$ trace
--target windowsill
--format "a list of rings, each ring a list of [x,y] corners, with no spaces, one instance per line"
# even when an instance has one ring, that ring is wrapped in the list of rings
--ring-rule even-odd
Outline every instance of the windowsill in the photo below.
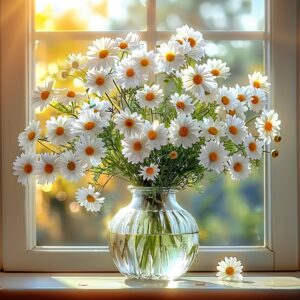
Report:
[[[117,299],[128,296],[132,299],[140,299],[148,296],[152,298],[164,296],[167,298],[172,298],[201,299],[207,298],[216,299],[239,299],[242,297],[244,299],[262,296],[266,299],[274,299],[292,298],[299,299],[300,291],[300,272],[271,272],[267,273],[245,273],[243,283],[229,282],[222,282],[218,281],[214,273],[190,273],[178,280],[169,282],[154,282],[131,280],[127,279],[116,273],[4,273],[0,273],[0,299],[58,299],[61,297],[64,299],[94,299],[98,298],[109,299]]]

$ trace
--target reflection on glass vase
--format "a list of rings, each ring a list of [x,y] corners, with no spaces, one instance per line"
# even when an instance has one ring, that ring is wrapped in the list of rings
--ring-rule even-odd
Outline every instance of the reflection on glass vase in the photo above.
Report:
[[[120,272],[124,275],[130,278],[160,280],[171,280],[177,278],[187,271],[191,265],[198,251],[199,239],[199,232],[197,224],[193,217],[176,202],[176,189],[167,189],[147,187],[136,187],[130,186],[129,189],[132,194],[132,199],[129,205],[121,209],[112,219],[109,226],[110,241],[109,245],[111,254],[115,264]]]

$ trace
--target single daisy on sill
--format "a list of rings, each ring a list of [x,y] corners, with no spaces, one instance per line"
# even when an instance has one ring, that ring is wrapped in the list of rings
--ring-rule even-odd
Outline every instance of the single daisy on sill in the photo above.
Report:
[[[61,89],[57,91],[57,95],[56,100],[61,103],[65,105],[67,105],[71,103],[75,103],[79,104],[83,103],[86,98],[85,94],[76,92],[74,90],[68,89]]]
[[[39,139],[40,135],[40,121],[31,121],[29,124],[22,133],[19,134],[18,139],[19,145],[21,149],[25,151],[34,150],[34,146],[36,141]]]
[[[243,280],[243,276],[241,275],[243,267],[240,260],[239,262],[236,257],[228,257],[230,258],[225,257],[225,259],[219,262],[218,263],[217,270],[218,270],[217,274],[216,274],[219,280],[232,281],[241,281]]]
[[[147,137],[148,138],[148,142],[151,148],[154,149],[160,150],[162,145],[163,146],[168,144],[168,130],[169,129],[165,128],[164,124],[160,124],[156,119],[152,124],[150,122],[146,121],[144,125],[144,133]]]
[[[125,38],[120,38],[122,37],[116,38],[116,45],[118,49],[118,50],[123,51],[131,52],[132,51],[140,48],[140,37],[136,34],[131,32],[127,34]]]
[[[257,118],[255,124],[259,134],[259,138],[264,141],[268,144],[270,144],[272,139],[274,139],[275,136],[279,134],[281,121],[278,118],[278,114],[273,111],[275,110],[266,111],[268,110],[263,110],[260,117]]]
[[[126,137],[121,141],[123,149],[122,150],[122,154],[126,157],[128,161],[134,164],[136,164],[144,161],[145,158],[149,157],[151,150],[151,148],[146,137],[140,137],[137,136],[133,137]]]
[[[89,69],[87,73],[86,80],[87,80],[85,84],[86,88],[89,88],[89,91],[93,93],[99,94],[101,96],[106,93],[109,93],[114,87],[113,81],[114,75],[109,73],[109,69],[103,69],[102,67],[99,69],[94,69],[96,68]]]
[[[71,132],[72,122],[75,120],[66,117],[60,116],[58,116],[57,119],[53,117],[51,117],[51,119],[46,122],[47,134],[48,139],[52,144],[59,145],[64,145],[71,141],[73,137],[73,135]]]
[[[76,157],[79,157],[83,164],[87,164],[87,167],[96,166],[98,166],[101,162],[105,155],[106,150],[104,142],[100,138],[94,139],[87,135],[82,135],[79,140],[75,144],[74,148],[75,146],[76,151],[75,153]]]
[[[178,114],[184,113],[185,114],[191,114],[194,112],[195,108],[194,104],[192,102],[192,98],[188,95],[184,94],[178,95],[180,94],[176,93],[172,95],[171,94],[171,99],[170,101],[174,106]]]
[[[210,92],[215,88],[217,88],[217,83],[215,80],[215,78],[204,65],[200,65],[196,64],[194,68],[190,67],[190,66],[182,71],[182,78],[183,86],[185,90],[190,92],[196,97],[202,99],[205,95],[205,91]]]
[[[148,79],[148,75],[153,74],[156,72],[157,65],[156,60],[156,54],[152,51],[147,52],[145,49],[139,49],[141,50],[134,51],[132,56],[131,59],[135,62],[136,68],[144,77],[145,80]]]
[[[231,75],[230,70],[230,68],[226,66],[226,63],[219,59],[208,59],[206,65],[211,74],[217,78],[221,78],[226,79]]]
[[[143,176],[143,180],[151,181],[155,181],[157,177],[159,174],[160,170],[156,164],[150,164],[150,166],[141,166],[141,168],[139,174],[142,178]]]
[[[183,66],[185,62],[184,59],[183,47],[178,43],[175,41],[169,41],[168,43],[164,43],[159,46],[158,51],[157,60],[158,66],[158,70],[161,72],[165,72],[169,74],[173,71],[179,70],[181,66]]]
[[[53,99],[54,99],[56,92],[53,87],[55,81],[51,80],[47,82],[42,86],[37,86],[35,90],[33,91],[32,96],[32,107],[35,108],[40,108],[41,111],[48,106]]]
[[[128,58],[123,60],[122,60],[118,66],[116,68],[116,75],[115,75],[117,83],[123,88],[125,89],[138,87],[139,86],[144,82],[144,78],[137,67],[135,63],[132,59]]]
[[[250,86],[251,86],[258,89],[262,89],[266,91],[269,91],[270,83],[267,82],[268,78],[268,77],[263,75],[259,72],[254,72],[251,76],[251,74],[248,75],[249,81]]]
[[[112,113],[112,106],[110,102],[108,101],[103,100],[101,101],[98,99],[90,99],[89,103],[84,103],[82,107],[82,110],[91,110],[95,113],[99,115],[104,126],[105,127],[109,125],[109,120],[111,119]]]
[[[74,70],[83,69],[86,67],[87,59],[86,57],[79,53],[77,54],[72,54],[74,53],[70,54],[66,60],[67,63],[70,68]]]
[[[251,98],[249,102],[248,100],[248,107],[253,111],[258,113],[262,111],[265,108],[267,100],[266,93],[262,89],[252,88],[250,94],[251,94]]]
[[[105,69],[113,67],[117,58],[116,54],[117,54],[116,44],[114,40],[110,38],[106,37],[104,37],[93,41],[93,45],[88,47],[87,58],[88,59],[87,66],[90,68],[94,68],[98,69],[103,68]]]
[[[72,125],[71,131],[73,135],[81,135],[85,134],[89,135],[93,137],[102,132],[103,130],[104,125],[100,116],[92,110],[82,110],[78,116],[78,118],[73,120]]]
[[[198,123],[196,120],[192,119],[191,115],[179,114],[176,119],[172,121],[169,130],[170,139],[175,146],[183,146],[184,148],[188,148],[192,147],[192,145],[199,141],[200,132],[199,134],[200,128]]]
[[[246,178],[249,176],[251,169],[250,162],[249,164],[249,159],[239,154],[234,154],[236,155],[231,156],[228,163],[229,163],[229,169],[231,176],[232,180],[234,180],[238,181]]]
[[[187,56],[197,61],[201,59],[205,54],[205,45],[206,45],[202,35],[199,31],[196,31],[192,28],[191,28],[187,25],[181,27],[176,29],[177,33],[172,39],[175,39],[179,44],[183,44],[185,40],[186,41],[187,41],[190,47],[189,47],[185,53]]]
[[[242,104],[244,105],[250,101],[251,99],[251,86],[241,86],[237,84],[236,83],[235,91],[236,97],[237,95],[237,100]]]
[[[84,172],[85,170],[86,165],[84,165],[82,161],[71,151],[67,151],[60,154],[60,162],[61,160],[60,167],[60,172],[63,177],[70,181],[75,182],[79,181],[85,174]]]
[[[137,135],[141,134],[144,125],[144,121],[143,121],[141,116],[136,113],[137,112],[131,113],[127,107],[124,111],[120,111],[120,113],[115,115],[114,121],[118,130],[126,136],[129,137],[133,135]]]
[[[245,148],[247,155],[250,159],[261,159],[262,155],[263,147],[264,144],[263,141],[255,139],[250,133],[245,139],[244,143],[243,144]]]
[[[79,188],[76,193],[75,198],[76,196],[76,200],[80,205],[81,206],[85,207],[87,211],[95,212],[99,212],[102,206],[105,199],[104,197],[100,197],[100,192],[95,192],[95,188],[91,185],[89,185],[88,188]]]
[[[139,90],[136,94],[136,98],[141,107],[146,108],[144,107],[151,108],[157,108],[162,103],[163,99],[163,92],[159,85],[155,84],[154,83],[151,87],[145,84],[143,90]]]
[[[204,118],[203,120],[199,122],[200,130],[200,136],[205,138],[206,141],[213,140],[220,141],[220,137],[224,136],[225,134],[224,129],[224,125],[222,122],[213,120],[212,117],[207,117],[209,118]]]
[[[39,155],[39,160],[37,163],[37,183],[42,185],[49,184],[53,183],[59,174],[60,166],[59,156],[56,154],[43,153]]]
[[[219,105],[227,110],[233,110],[239,103],[239,101],[237,99],[236,93],[235,89],[226,87],[227,86],[222,86],[219,90],[217,98],[217,102]]]
[[[239,144],[243,143],[244,140],[247,134],[247,129],[244,121],[235,116],[227,115],[226,120],[225,127],[225,131],[227,135],[234,143]]]
[[[23,185],[27,185],[32,182],[35,178],[37,163],[37,157],[35,154],[29,153],[22,153],[21,155],[16,158],[13,164],[14,175],[18,176],[18,182],[22,184]]]
[[[198,159],[201,165],[203,165],[206,169],[210,171],[214,171],[218,173],[220,173],[224,170],[227,159],[228,152],[226,150],[223,144],[217,141],[208,141],[201,149],[200,155],[199,155]]]

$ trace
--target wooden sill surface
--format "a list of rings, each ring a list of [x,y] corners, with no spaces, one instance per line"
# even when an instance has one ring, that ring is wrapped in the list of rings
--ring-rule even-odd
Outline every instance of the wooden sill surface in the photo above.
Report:
[[[296,272],[248,273],[244,274],[244,281],[240,283],[234,282],[224,282],[218,281],[214,273],[188,273],[178,280],[167,282],[158,282],[140,281],[127,279],[116,273],[30,273],[2,273],[0,275],[0,299],[39,299],[43,300],[52,299],[103,299],[107,300],[112,299],[144,299],[159,297],[161,299],[249,299],[257,298],[270,299],[300,299],[300,272]]]

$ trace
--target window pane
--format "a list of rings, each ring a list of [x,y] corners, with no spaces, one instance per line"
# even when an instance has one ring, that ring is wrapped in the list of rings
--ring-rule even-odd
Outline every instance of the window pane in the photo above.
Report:
[[[117,30],[141,30],[146,28],[146,9],[143,1],[139,0],[53,0],[35,0],[35,22],[36,30],[41,31],[66,30],[83,30],[94,31]]]
[[[264,30],[264,0],[187,0],[183,1],[179,0],[157,0],[157,22],[159,30],[173,30],[176,28],[187,24],[192,27],[202,30],[228,30],[253,31]]]
[[[263,227],[264,219],[263,178],[262,170],[253,170],[252,176],[246,180],[239,183],[234,182],[228,177],[220,176],[204,182],[202,191],[195,191],[191,189],[181,193],[177,196],[182,206],[187,208],[195,217],[199,223],[201,245],[211,246],[216,245],[263,245],[264,237]],[[62,179],[58,179],[53,185],[42,187],[37,185],[36,202],[37,245],[51,246],[55,245],[60,246],[107,245],[107,224],[111,217],[123,206],[130,201],[131,194],[125,189],[128,183],[116,180],[111,181],[106,187],[104,195],[106,199],[104,206],[99,214],[86,212],[84,208],[79,207],[75,200],[75,192],[78,186],[86,185],[86,181],[80,181],[77,186]],[[231,68],[232,76],[224,82],[229,85],[236,83],[247,84],[247,74],[257,70],[263,71],[263,41],[208,41],[208,55],[218,57],[226,61]],[[69,53],[85,53],[90,41],[72,41],[56,42],[36,41],[36,82],[40,83],[53,75],[56,79],[56,87],[70,87],[74,84],[77,89],[81,89],[80,82],[74,78],[67,79],[61,79],[59,65],[63,64]],[[55,112],[48,108],[45,112],[36,114],[37,118],[43,125],[50,115],[55,116]]]

